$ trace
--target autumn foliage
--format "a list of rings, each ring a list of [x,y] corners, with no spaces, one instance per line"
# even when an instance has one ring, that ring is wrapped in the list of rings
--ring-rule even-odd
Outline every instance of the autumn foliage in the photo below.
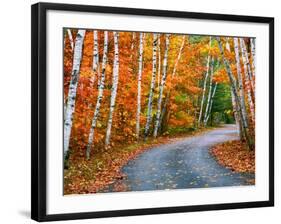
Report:
[[[89,133],[95,111],[100,86],[101,68],[104,49],[104,30],[97,31],[98,55],[100,72],[93,70],[94,44],[93,30],[86,30],[83,42],[83,47],[74,108],[69,145],[69,154],[66,158],[67,162],[65,174],[65,193],[80,193],[95,192],[116,178],[122,178],[120,167],[142,150],[138,146],[144,144],[144,132],[147,116],[147,108],[152,76],[153,56],[153,33],[144,33],[143,44],[140,115],[140,139],[137,138],[136,129],[137,102],[138,92],[139,51],[140,37],[138,32],[118,32],[119,64],[118,86],[113,115],[110,141],[109,145],[105,145],[105,139],[109,117],[113,83],[113,73],[115,50],[114,33],[108,30],[108,46],[107,61],[105,69],[105,80],[100,109],[97,120],[93,142],[91,146],[90,159],[86,159],[86,151],[89,138]],[[209,91],[214,91],[214,86],[218,85],[217,92],[214,93],[214,105],[208,112],[210,117],[206,125],[215,125],[220,123],[235,122],[231,99],[229,78],[226,70],[216,41],[205,36],[187,35],[183,43],[183,35],[171,34],[169,38],[170,44],[168,49],[167,68],[167,79],[163,88],[163,98],[161,106],[161,123],[158,136],[165,136],[174,135],[181,132],[187,132],[202,128],[198,123],[198,119],[203,90],[203,84],[207,70],[207,57],[213,58],[213,78],[207,77],[207,81],[213,89],[206,89],[206,98]],[[67,104],[70,83],[73,76],[73,68],[75,41],[78,31],[77,29],[64,29],[64,56],[63,60],[64,66],[63,76],[64,82],[64,103]],[[163,73],[164,52],[166,48],[165,42],[166,34],[158,34],[158,45],[156,57],[156,76],[154,93],[152,101],[152,120],[149,131],[149,139],[152,138],[157,110],[157,106]],[[231,65],[231,70],[236,78],[238,78],[234,52],[226,50],[224,56]],[[242,147],[238,143],[234,151],[229,151],[227,157],[233,154],[243,159],[252,161],[252,157],[242,153]],[[231,167],[240,171],[246,169],[252,171],[254,165],[250,161],[240,169],[235,164]],[[250,134],[254,139],[254,117],[249,115],[249,124]],[[222,38],[222,44],[225,49],[228,42],[230,49],[234,48],[232,39]],[[246,45],[249,53],[249,59],[251,63],[254,57],[250,54],[249,39],[245,38]],[[230,166],[228,160],[218,158],[221,163]],[[203,102],[203,113],[206,108],[207,102]],[[130,146],[134,146],[132,151],[125,151]],[[219,156],[219,149],[212,152]],[[246,100],[247,110],[249,114],[249,106]],[[221,109],[219,105],[227,105]],[[183,44],[182,52],[179,50]],[[242,65],[242,73],[245,72]],[[220,94],[228,97],[220,97]],[[247,84],[244,77],[243,82]],[[172,75],[175,69],[175,76]],[[253,95],[254,89],[251,89]]]
[[[246,144],[240,141],[230,141],[232,142],[228,142],[220,144],[211,149],[211,152],[221,165],[225,166],[236,172],[255,172],[255,152],[253,151],[248,150]]]

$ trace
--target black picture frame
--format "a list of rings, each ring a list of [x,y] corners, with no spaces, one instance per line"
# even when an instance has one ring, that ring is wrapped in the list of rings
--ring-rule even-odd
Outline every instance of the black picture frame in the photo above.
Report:
[[[129,8],[109,7],[82,5],[47,3],[37,3],[32,6],[31,29],[31,62],[32,60],[31,73],[32,78],[31,89],[32,102],[31,109],[31,119],[32,135],[31,144],[32,149],[31,162],[31,173],[32,177],[31,184],[31,218],[37,221],[47,221],[109,217],[140,215],[185,212],[229,209],[248,208],[274,206],[274,18],[266,17],[262,17],[201,13],[187,12]],[[95,12],[115,14],[170,17],[212,20],[221,21],[250,22],[268,24],[269,26],[269,117],[269,200],[265,201],[203,205],[189,206],[167,207],[108,211],[77,213],[61,214],[54,214],[50,215],[46,214],[46,143],[46,134],[47,122],[46,118],[47,105],[46,80],[47,82],[46,71],[46,38],[47,34],[46,25],[46,14],[48,10],[57,10],[81,12]]]

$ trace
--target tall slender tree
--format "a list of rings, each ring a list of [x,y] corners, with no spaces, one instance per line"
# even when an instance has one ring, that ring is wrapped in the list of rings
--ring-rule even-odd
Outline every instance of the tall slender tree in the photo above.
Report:
[[[206,126],[207,122],[207,117],[209,112],[209,108],[211,97],[212,89],[212,85],[214,70],[214,57],[212,57],[211,64],[210,78],[209,85],[209,89],[208,94],[207,103],[204,116],[204,126]]]
[[[248,126],[248,119],[246,107],[245,100],[244,88],[243,79],[241,71],[240,60],[239,47],[238,42],[238,38],[233,38],[234,44],[235,58],[236,62],[236,66],[238,82],[238,93],[240,97],[240,101],[241,111],[245,120],[246,126]]]
[[[75,105],[76,95],[79,77],[80,70],[80,66],[82,58],[83,44],[86,30],[78,30],[77,36],[76,36],[74,52],[73,60],[73,64],[71,76],[71,79],[69,87],[67,104],[65,109],[64,130],[64,157],[65,159],[69,151],[69,146],[71,131],[72,127],[73,115],[75,109]]]
[[[252,69],[253,79],[255,76],[255,70],[256,66],[255,51],[256,53],[255,46],[255,38],[250,38],[250,42],[251,52],[252,61],[251,66],[252,64]]]
[[[141,31],[139,38],[139,43],[140,41],[139,48],[139,57],[138,61],[139,65],[138,72],[138,85],[137,102],[137,107],[136,124],[136,136],[138,140],[139,138],[140,126],[140,122],[141,104],[141,91],[142,75],[143,57],[143,34]]]
[[[68,36],[70,41],[71,48],[73,51],[74,47],[74,44],[73,37],[72,33],[70,29],[67,29]]]
[[[210,103],[209,109],[208,110],[208,114],[206,118],[206,122],[205,120],[206,124],[207,124],[208,121],[211,113],[212,111],[212,107],[214,99],[214,98],[216,91],[217,87],[217,83],[216,81],[214,88],[211,89],[213,89],[212,92]]]
[[[115,107],[116,98],[117,94],[118,83],[119,75],[119,50],[118,46],[119,38],[119,33],[117,32],[113,32],[114,38],[114,57],[113,74],[112,81],[111,96],[110,105],[109,116],[107,126],[106,136],[105,141],[105,145],[108,146],[110,142],[111,132],[112,127],[113,115]]]
[[[249,57],[246,45],[244,39],[245,38],[239,38],[240,42],[240,46],[242,54],[242,58],[243,62],[245,65],[247,69],[246,68],[245,74],[246,72],[250,82],[250,86],[252,90],[253,92],[254,90],[254,83],[253,76],[250,63],[249,58]]]
[[[169,105],[171,90],[171,88],[169,88],[166,95],[164,103],[163,108],[161,111],[160,120],[159,119],[158,130],[162,129],[161,128],[162,122],[165,114],[167,110],[168,105]],[[185,40],[186,36],[184,36],[183,35],[182,40],[178,55],[177,56],[176,62],[175,62],[173,70],[171,77],[172,83],[176,73],[178,64],[180,60],[185,43]]]
[[[204,108],[205,98],[206,86],[209,74],[210,57],[210,51],[212,38],[210,36],[209,43],[209,52],[207,57],[207,61],[205,77],[204,78],[203,89],[201,103],[199,115],[198,122],[198,126],[202,125],[201,124],[202,117]]]
[[[171,35],[167,34],[166,35],[166,43],[164,56],[163,65],[163,72],[160,87],[158,99],[157,105],[157,109],[155,125],[154,130],[153,136],[156,137],[157,137],[159,125],[161,112],[161,109],[163,97],[163,93],[167,77],[167,63],[168,59],[169,43],[170,43],[169,36]]]
[[[232,103],[233,113],[235,121],[237,128],[239,134],[240,140],[243,140],[243,133],[241,121],[239,114],[238,115],[239,111],[238,104],[237,105],[235,97],[234,95],[234,91],[232,87],[231,89],[231,97]]]
[[[157,53],[157,34],[154,33],[153,36],[153,48],[152,65],[152,74],[150,88],[149,96],[148,100],[147,113],[147,119],[144,134],[145,139],[146,139],[148,135],[152,117],[151,118],[152,110],[152,104],[154,92],[155,86],[156,73],[156,69],[157,61],[156,63],[157,57],[156,59]]]
[[[94,30],[93,33],[94,46],[93,51],[93,63],[92,67],[94,72],[94,75],[92,79],[91,80],[91,85],[93,86],[95,81],[95,77],[97,77],[98,83],[98,87],[100,84],[100,72],[99,61],[99,57],[98,40],[98,31],[96,30]]]
[[[233,87],[233,91],[236,101],[236,102],[238,105],[239,111],[239,115],[242,121],[242,122],[244,133],[248,147],[251,149],[253,149],[253,140],[252,140],[250,135],[249,134],[249,128],[245,117],[241,109],[241,101],[238,89],[236,82],[236,80],[231,70],[229,61],[225,58],[225,56],[224,49],[223,49],[221,41],[219,37],[216,37],[218,44],[221,56],[225,66],[230,83],[232,89]]]
[[[101,104],[103,96],[104,87],[105,81],[105,77],[107,60],[108,44],[108,31],[104,31],[104,45],[102,63],[102,70],[100,80],[100,84],[98,88],[98,93],[97,100],[91,126],[89,136],[86,153],[87,160],[88,159],[90,158],[90,154],[93,143],[97,121],[99,116]]]
[[[157,47],[158,53],[158,70],[157,79],[158,89],[160,89],[160,85],[161,71],[161,34],[158,34],[158,47],[157,45],[158,49]]]
[[[240,38],[240,47],[242,54],[242,58],[244,66],[245,82],[248,99],[248,102],[251,114],[251,118],[254,123],[255,115],[255,108],[253,100],[254,98],[253,87],[254,89],[254,81],[252,75],[252,73],[249,62],[248,55],[246,48],[245,43],[243,38]]]

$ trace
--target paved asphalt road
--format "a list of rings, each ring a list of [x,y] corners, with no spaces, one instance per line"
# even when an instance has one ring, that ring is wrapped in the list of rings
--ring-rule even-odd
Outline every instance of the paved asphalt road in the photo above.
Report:
[[[231,140],[238,139],[238,133],[235,125],[226,125],[221,128],[216,129],[193,137],[189,137],[167,144],[155,147],[141,154],[122,168],[122,172],[126,175],[122,180],[118,180],[102,191],[104,192],[127,191],[164,190],[162,189],[180,189],[190,188],[213,187],[249,185],[255,174],[245,173],[235,173],[228,169],[218,164],[214,158],[209,154],[209,150],[213,145]]]

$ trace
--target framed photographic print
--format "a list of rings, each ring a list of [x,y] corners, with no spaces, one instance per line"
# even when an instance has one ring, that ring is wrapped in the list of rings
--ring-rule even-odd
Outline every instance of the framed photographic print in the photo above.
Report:
[[[272,206],[274,205],[274,18],[158,10],[44,3],[32,5],[32,218],[38,221],[45,221],[122,216]]]

